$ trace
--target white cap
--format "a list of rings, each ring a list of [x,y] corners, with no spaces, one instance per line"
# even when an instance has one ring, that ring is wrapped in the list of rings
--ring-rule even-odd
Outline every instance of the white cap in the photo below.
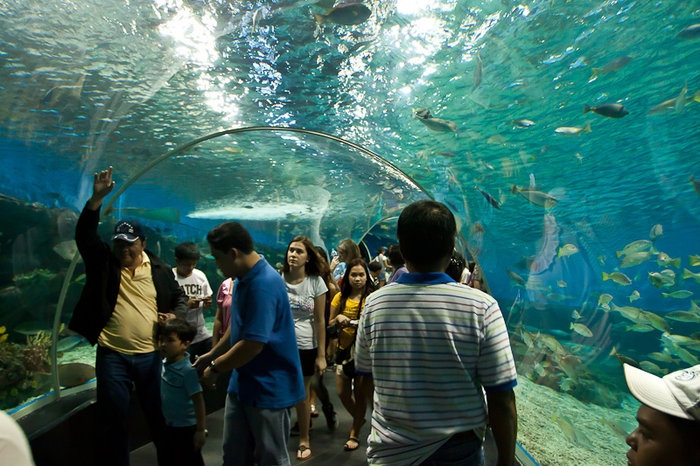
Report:
[[[700,421],[700,365],[671,373],[661,378],[625,363],[624,372],[628,387],[633,396],[645,405],[667,414],[681,418]]]

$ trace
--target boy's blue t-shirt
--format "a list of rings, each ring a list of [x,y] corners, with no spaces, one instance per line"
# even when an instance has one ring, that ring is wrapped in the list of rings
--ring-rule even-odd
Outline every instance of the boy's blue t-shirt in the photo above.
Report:
[[[196,425],[196,419],[194,405],[191,399],[193,395],[202,391],[197,372],[191,364],[189,358],[189,354],[185,353],[184,358],[172,364],[164,363],[162,370],[161,393],[162,411],[166,425],[174,427],[184,427]]]
[[[231,347],[241,340],[257,341],[265,344],[261,353],[248,363],[233,371],[229,386],[228,393],[237,394],[240,401],[251,406],[274,409],[287,408],[295,405],[304,399],[305,393],[293,319],[286,289],[283,279],[262,257],[239,282],[232,298],[231,315]]]

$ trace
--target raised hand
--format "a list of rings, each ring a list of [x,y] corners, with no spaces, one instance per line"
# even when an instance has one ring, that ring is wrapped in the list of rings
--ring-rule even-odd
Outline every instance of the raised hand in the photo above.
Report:
[[[103,200],[112,190],[115,184],[112,178],[112,169],[111,165],[108,169],[94,174],[93,189],[92,196],[89,201],[93,209],[99,208]]]

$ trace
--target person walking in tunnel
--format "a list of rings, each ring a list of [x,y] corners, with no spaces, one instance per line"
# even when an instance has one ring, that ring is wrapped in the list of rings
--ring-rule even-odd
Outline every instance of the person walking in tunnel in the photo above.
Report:
[[[456,227],[454,216],[446,206],[438,202],[426,200],[413,203],[404,209],[398,220],[397,235],[408,272],[368,297],[358,326],[355,359],[358,374],[372,374],[375,385],[375,398],[371,433],[368,440],[368,461],[370,465],[391,463],[425,465],[484,465],[481,431],[488,421],[497,447],[499,466],[513,465],[517,427],[514,388],[517,376],[506,327],[497,302],[488,295],[457,283],[444,273],[455,245]],[[482,388],[486,390],[486,411]]]
[[[226,278],[221,283],[218,290],[216,299],[217,305],[212,334],[212,347],[217,345],[219,341],[223,336],[230,325],[231,313],[231,307],[232,299],[237,284],[232,278]]]
[[[329,325],[337,329],[337,343],[334,353],[334,358],[337,365],[336,371],[337,393],[343,404],[353,419],[352,427],[344,447],[345,451],[352,451],[359,447],[360,440],[359,436],[360,430],[365,422],[365,415],[368,401],[372,396],[372,382],[371,373],[360,374],[355,371],[354,361],[355,343],[357,324],[367,297],[374,289],[370,280],[367,266],[363,259],[357,258],[350,261],[340,286],[341,292],[336,294],[331,304],[331,309]]]
[[[337,249],[337,255],[332,258],[330,265],[331,272],[334,280],[338,281],[341,280],[345,273],[348,262],[356,258],[360,258],[361,256],[360,250],[357,244],[350,238],[346,238],[339,242]]]
[[[632,466],[700,466],[700,365],[668,374],[662,378],[625,363],[623,367],[625,378],[630,391],[635,398],[642,403],[637,412],[638,427],[626,437],[626,442],[630,447],[627,454],[628,464]]]
[[[324,375],[327,371],[319,373],[315,372],[311,379],[310,402],[311,414],[311,418],[318,417],[319,413],[316,409],[316,404],[317,400],[321,402],[321,409],[325,417],[327,428],[332,431],[336,429],[339,423],[335,410],[324,382]],[[332,278],[326,252],[321,246],[314,246],[320,257],[322,273],[321,276],[328,289],[324,297],[324,317],[323,321],[326,328],[330,319],[330,309],[333,298],[336,294],[340,292],[338,285]],[[326,330],[324,342],[318,342],[319,345],[324,345],[327,363],[329,366],[332,362],[331,355],[332,352],[329,347],[329,342],[333,341]]]
[[[176,266],[173,270],[176,280],[188,297],[187,321],[196,328],[197,332],[188,349],[190,362],[194,362],[197,357],[211,350],[212,344],[212,337],[205,325],[203,310],[212,307],[212,291],[206,275],[195,267],[200,258],[199,246],[192,242],[182,242],[174,248]]]
[[[385,254],[387,249],[384,247],[379,247],[376,252],[375,260],[381,265],[381,269],[379,277],[379,281],[382,282],[382,287],[384,283],[385,284],[390,274],[387,271],[387,265],[388,260]]]
[[[376,260],[369,263],[368,268],[370,275],[370,279],[374,288],[377,289],[385,285],[385,283],[382,279],[381,270],[381,265]]]
[[[403,256],[400,248],[398,244],[396,244],[389,247],[388,258],[389,264],[393,270],[391,274],[386,283],[388,284],[395,281],[402,275],[408,271],[405,265]]]
[[[217,265],[224,276],[237,279],[236,291],[232,297],[230,326],[227,331],[211,351],[199,357],[195,363],[205,382],[211,385],[217,373],[235,369],[231,377],[225,406],[223,456],[223,465],[290,465],[287,445],[290,429],[289,409],[305,399],[304,384],[294,328],[294,323],[284,280],[255,250],[252,238],[246,229],[236,222],[226,222],[209,231],[207,238]]]
[[[111,167],[94,175],[93,191],[80,216],[76,228],[76,243],[86,267],[86,282],[69,324],[69,328],[81,334],[92,344],[97,344],[96,367],[97,389],[97,450],[100,455],[100,464],[129,465],[128,414],[133,383],[157,450],[160,465],[164,454],[162,443],[164,423],[161,407],[160,387],[162,362],[158,349],[156,331],[159,323],[176,316],[185,318],[187,308],[187,298],[175,279],[170,267],[146,249],[146,238],[139,222],[122,220],[115,227],[111,246],[101,240],[97,232],[100,210],[104,198],[114,189]]]
[[[311,454],[309,435],[310,423],[310,384],[312,376],[316,373],[322,374],[326,367],[325,344],[325,333],[326,329],[324,313],[326,293],[328,289],[322,277],[322,263],[310,239],[304,236],[296,236],[288,245],[283,266],[283,275],[294,320],[296,338],[301,364],[306,396],[303,401],[296,405],[297,421],[295,433],[299,435],[299,446],[296,459],[302,460],[309,458]]]

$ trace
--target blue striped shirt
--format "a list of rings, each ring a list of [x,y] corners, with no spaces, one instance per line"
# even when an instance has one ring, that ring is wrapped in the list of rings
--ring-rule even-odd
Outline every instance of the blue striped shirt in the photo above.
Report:
[[[492,297],[478,290],[457,283],[443,273],[409,273],[400,277],[398,281],[382,288],[368,297],[358,327],[355,361],[358,373],[372,373],[374,379],[375,399],[368,453],[369,465],[397,465],[420,464],[439,448],[455,433],[482,428],[487,422],[483,389],[497,391],[512,389],[516,384],[516,373],[506,326],[497,303]]]

